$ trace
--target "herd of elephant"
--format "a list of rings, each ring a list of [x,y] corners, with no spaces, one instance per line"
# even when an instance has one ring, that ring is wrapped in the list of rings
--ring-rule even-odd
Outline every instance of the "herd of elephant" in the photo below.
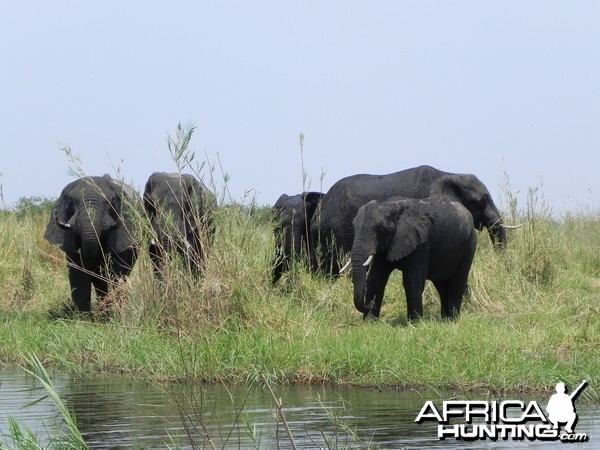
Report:
[[[305,259],[313,273],[336,277],[351,265],[354,290],[354,306],[366,317],[379,317],[387,280],[394,269],[402,271],[409,320],[416,320],[423,315],[422,296],[426,280],[431,280],[440,296],[442,318],[455,319],[459,314],[477,244],[476,230],[487,228],[492,241],[499,248],[506,246],[506,226],[485,185],[475,175],[446,173],[429,166],[421,166],[386,175],[353,175],[337,181],[327,193],[307,192],[292,196],[283,194],[273,207],[276,248],[273,264],[273,284],[296,260]],[[91,311],[91,291],[93,287],[99,300],[106,296],[110,285],[130,273],[138,256],[138,242],[133,236],[133,210],[140,197],[132,188],[108,175],[100,177],[83,177],[67,185],[58,198],[44,236],[50,243],[58,245],[66,254],[72,300],[65,310],[66,314]],[[191,273],[202,274],[207,249],[215,232],[213,215],[217,207],[216,196],[193,175],[158,172],[149,177],[144,189],[143,205],[152,227],[149,251],[155,274],[160,279],[166,256],[178,253]],[[349,252],[350,258],[343,268],[339,264]]]
[[[475,175],[444,172],[429,166],[420,166],[385,175],[355,175],[344,178],[335,183],[327,193],[307,192],[294,196],[282,195],[275,204],[278,252],[273,272],[273,283],[277,281],[293,260],[307,257],[312,271],[335,276],[351,266],[354,291],[354,306],[366,318],[379,316],[386,286],[390,275],[395,268],[401,270],[407,305],[408,320],[415,320],[423,315],[423,292],[426,280],[432,281],[440,297],[442,318],[455,319],[459,314],[477,244],[476,230],[486,228],[496,248],[506,247],[506,229],[515,228],[505,224],[487,188]],[[338,266],[348,253],[350,257],[342,269]]]
[[[135,211],[139,202],[139,195],[128,185],[107,175],[84,177],[73,181],[64,188],[56,202],[44,236],[50,243],[58,246],[66,255],[71,293],[71,302],[58,316],[63,317],[74,313],[91,311],[91,295],[92,285],[99,300],[106,298],[110,285],[130,274],[138,255],[138,244],[134,230]],[[165,260],[169,253],[178,253],[191,272],[198,273],[202,270],[207,248],[214,233],[213,213],[217,206],[216,196],[201,182],[194,175],[158,172],[150,176],[145,186],[143,197],[143,207],[151,223],[153,237],[149,244],[149,251],[155,274],[160,278]]]

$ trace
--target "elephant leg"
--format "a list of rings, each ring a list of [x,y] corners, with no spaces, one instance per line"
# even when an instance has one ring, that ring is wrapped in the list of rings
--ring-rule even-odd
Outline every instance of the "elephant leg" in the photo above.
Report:
[[[206,254],[206,241],[205,243],[206,236],[195,235],[195,243],[193,255],[195,263],[193,267],[194,273],[198,275],[203,273],[205,268]]]
[[[155,276],[160,277],[162,272],[162,268],[164,263],[165,253],[159,245],[151,244],[149,248],[149,252],[152,263]]]
[[[198,275],[202,270],[201,266],[202,262],[197,252],[190,250],[189,249],[183,257],[183,260],[185,265],[188,272],[194,275]]]
[[[92,281],[97,298],[97,304],[96,311],[105,319],[109,319],[111,309],[114,299],[107,297],[110,284],[116,279],[112,273],[108,274],[104,273],[92,277]]]
[[[188,251],[184,256],[183,260],[187,271],[190,273],[196,275],[199,271],[199,262],[198,257],[196,253],[188,250]]]
[[[199,273],[200,269],[199,263],[200,265],[199,255],[195,248],[194,249],[191,244],[189,246],[185,245],[181,247],[178,247],[177,251],[183,267],[187,273],[195,275]]]
[[[444,280],[442,281],[434,281],[433,283],[436,288],[440,297],[441,305],[441,317],[444,319],[452,319],[459,315],[460,311],[460,302],[457,306],[455,300],[449,291],[451,291],[450,286],[451,284],[449,280]]]
[[[376,318],[379,317],[386,286],[393,268],[379,261],[376,257],[368,274],[366,285],[366,299],[368,303],[371,303],[372,307],[369,313],[365,314],[364,318],[367,318],[369,315]]]
[[[453,320],[459,317],[463,298],[467,289],[467,282],[472,260],[472,255],[467,255],[453,276],[449,279],[442,282],[434,283],[441,299],[441,318]]]
[[[443,313],[442,318],[455,319],[459,317],[463,298],[468,288],[468,276],[470,264],[469,262],[469,266],[454,277],[448,282],[447,293],[447,305],[446,309]]]
[[[273,264],[272,279],[272,284],[274,285],[279,281],[285,269],[286,271],[287,269],[283,256],[277,255]]]
[[[189,250],[191,258],[191,269],[192,273],[196,276],[200,276],[204,273],[205,267],[206,258],[207,250],[206,235],[195,234],[192,243],[191,241],[192,246]]]
[[[339,264],[339,260],[345,255],[345,253],[341,245],[337,244],[333,242],[331,251],[329,254],[329,259],[327,263],[327,274],[333,278],[339,277],[339,272],[341,268]]]
[[[423,302],[422,297],[426,279],[425,275],[419,271],[405,270],[403,272],[403,283],[407,304],[407,316],[409,321],[415,321],[420,319],[423,315]]]
[[[334,278],[338,277],[340,268],[338,262],[338,257],[344,254],[342,246],[336,241],[334,237],[330,235],[322,237],[323,241],[317,251],[319,257],[317,258],[318,262],[318,266],[321,274]]]
[[[289,255],[290,250],[283,230],[275,230],[276,241],[275,254],[273,259],[272,280],[272,284],[275,285],[279,280],[284,272],[290,270]]]
[[[96,295],[101,302],[108,293],[108,289],[109,281],[105,274],[98,274],[100,275],[95,275],[91,277],[92,282]]]
[[[423,315],[423,295],[429,264],[429,254],[426,246],[419,246],[415,251],[402,261],[402,265],[400,268],[402,272],[403,283],[407,304],[407,316],[409,321],[415,321],[420,319]]]
[[[320,260],[319,256],[321,253],[322,246],[321,246],[319,241],[314,237],[312,231],[310,235],[309,245],[311,250],[309,253],[309,269],[312,274],[316,274],[320,273]]]
[[[128,276],[132,269],[134,265],[137,258],[137,249],[133,248],[129,248],[123,252],[113,256],[111,262],[111,266],[110,271],[115,277],[120,278]]]
[[[99,301],[99,311],[107,320],[110,316],[110,310],[115,298],[112,298],[110,302],[106,301],[106,297],[110,287],[116,285],[130,274],[137,258],[137,248],[131,247],[120,253],[111,255],[110,264],[101,273],[101,275],[97,276],[92,279],[95,291]]]
[[[442,317],[452,319],[456,319],[460,315],[460,311],[463,298],[468,289],[468,278],[474,256],[476,244],[476,240],[472,240],[470,248],[465,253],[460,265],[452,278],[448,280],[447,295],[448,301],[446,311],[443,311]]]
[[[445,282],[443,288],[444,295],[439,287],[438,292],[440,293],[441,303],[441,318],[453,320],[459,317],[463,297],[467,287],[466,280],[462,277],[457,278],[453,278]]]
[[[75,267],[69,267],[69,279],[71,290],[71,298],[73,307],[76,311],[87,312],[91,311],[91,278],[89,274]]]

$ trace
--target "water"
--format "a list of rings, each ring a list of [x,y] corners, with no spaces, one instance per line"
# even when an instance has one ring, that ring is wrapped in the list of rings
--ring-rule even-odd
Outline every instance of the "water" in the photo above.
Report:
[[[291,448],[291,442],[281,421],[277,417],[275,402],[265,386],[180,385],[158,386],[133,380],[125,375],[95,374],[89,377],[72,377],[62,373],[52,373],[52,378],[62,399],[76,415],[78,425],[87,442],[95,449],[192,447],[213,448],[206,437],[210,436],[216,448]],[[473,441],[437,440],[437,424],[430,422],[416,424],[415,419],[427,399],[435,400],[436,405],[455,396],[453,392],[444,393],[331,387],[274,386],[275,395],[282,400],[286,419],[297,448],[436,448],[457,447],[480,448],[548,447],[571,448],[600,448],[600,435],[595,435],[600,426],[600,405],[577,401],[579,419],[576,433],[587,433],[590,439],[587,443],[567,444],[558,442],[498,440]],[[46,444],[49,433],[56,435],[61,428],[60,414],[49,399],[24,407],[46,395],[35,380],[18,369],[0,370],[0,432],[6,433],[6,419],[9,415],[30,428]],[[519,396],[511,396],[517,400],[536,400],[545,406],[548,397],[527,399]],[[471,400],[491,400],[484,394],[468,394]]]

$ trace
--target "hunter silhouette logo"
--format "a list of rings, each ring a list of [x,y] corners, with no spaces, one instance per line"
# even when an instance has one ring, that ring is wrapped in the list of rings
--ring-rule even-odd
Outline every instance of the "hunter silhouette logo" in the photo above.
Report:
[[[437,421],[437,435],[440,440],[448,439],[467,440],[485,439],[496,440],[536,440],[574,442],[584,442],[589,439],[586,433],[575,434],[574,430],[578,417],[573,403],[587,385],[588,381],[584,380],[571,394],[567,394],[565,384],[561,382],[556,385],[556,393],[551,396],[546,406],[547,416],[536,401],[525,402],[518,400],[490,401],[461,401],[457,400],[445,401],[437,408],[432,401],[426,401],[414,422]],[[560,429],[561,424],[565,424],[563,433]]]
[[[546,408],[549,420],[553,423],[553,429],[559,429],[559,423],[566,423],[565,431],[569,434],[574,434],[573,428],[577,421],[577,416],[574,405],[574,402],[581,392],[587,385],[587,381],[585,379],[570,395],[566,394],[565,383],[559,382],[556,386],[556,393],[552,395]]]

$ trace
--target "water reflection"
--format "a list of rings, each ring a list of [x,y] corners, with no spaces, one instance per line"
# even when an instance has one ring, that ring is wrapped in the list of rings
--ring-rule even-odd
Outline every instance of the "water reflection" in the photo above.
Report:
[[[264,387],[243,387],[172,385],[162,387],[134,381],[123,375],[96,375],[90,378],[75,378],[56,372],[52,377],[62,399],[76,415],[79,427],[91,448],[165,448],[176,445],[185,448],[199,447],[234,448],[291,448],[291,441],[277,415],[274,401]],[[454,393],[423,392],[331,387],[278,386],[273,389],[284,404],[284,413],[296,445],[300,448],[431,448],[462,447],[479,448],[548,447],[548,442],[483,441],[469,442],[452,440],[438,441],[435,424],[414,424],[415,417],[427,399],[439,401],[453,397]],[[37,386],[34,380],[18,370],[7,369],[0,372],[0,432],[6,432],[6,417],[10,415],[31,428],[36,435],[43,436],[48,428],[56,431],[60,422],[58,413],[47,399],[27,408],[22,407],[44,396],[44,391],[30,389]],[[599,425],[600,406],[578,402],[579,421],[576,431],[588,433],[592,439],[584,444],[560,444],[561,448],[594,448],[594,432]],[[485,396],[470,394],[476,399],[487,400]]]

